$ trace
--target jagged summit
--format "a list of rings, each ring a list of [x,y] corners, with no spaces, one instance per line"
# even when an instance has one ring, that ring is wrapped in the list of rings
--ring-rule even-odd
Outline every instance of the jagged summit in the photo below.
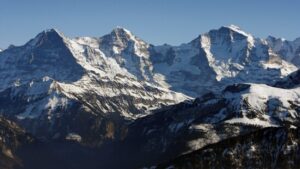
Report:
[[[58,29],[54,28],[49,28],[51,29],[47,29],[42,32],[49,33],[56,33],[61,34],[61,33]]]
[[[151,164],[152,158],[161,160],[165,157],[172,158],[184,153],[198,149],[216,142],[250,133],[261,128],[286,126],[299,127],[300,93],[299,71],[287,77],[287,74],[300,68],[300,50],[298,45],[288,41],[272,45],[258,39],[254,38],[237,26],[230,25],[215,29],[199,36],[194,42],[177,46],[165,45],[159,46],[151,45],[139,39],[126,29],[118,27],[106,35],[98,38],[86,37],[70,39],[55,29],[44,30],[28,43],[19,47],[12,46],[0,54],[0,114],[17,122],[36,138],[42,138],[47,143],[55,139],[54,143],[65,143],[76,141],[88,148],[97,147],[97,151],[104,150],[103,155],[91,154],[101,163],[107,159],[120,159],[120,165],[125,161],[132,165],[136,162],[140,164],[146,160]],[[75,161],[82,158],[70,147],[71,153],[76,155]],[[61,153],[61,145],[57,149],[52,145],[50,149]],[[252,153],[261,149],[258,147],[250,148]],[[231,158],[231,150],[226,149],[227,157]],[[141,168],[144,166],[130,166],[121,168]],[[36,161],[27,151],[26,155]],[[200,97],[191,102],[192,97]],[[296,154],[299,146],[294,146]],[[101,167],[96,168],[114,168],[109,166]],[[277,151],[273,151],[272,155],[276,156]],[[1,117],[0,119],[0,137],[1,135]],[[288,145],[289,151],[294,145]],[[73,158],[68,158],[74,164]],[[278,87],[271,87],[267,84]]]
[[[127,53],[135,54],[135,56],[142,57],[147,57],[147,53],[148,43],[147,43],[131,33],[130,31],[124,28],[120,27],[117,27],[112,30],[110,34],[105,35],[99,38],[99,47],[105,54],[109,56],[114,55],[118,55],[124,52]],[[128,63],[130,62],[132,61],[128,61]],[[133,65],[129,66],[132,67]]]
[[[270,42],[274,41],[278,41],[291,43],[295,43],[300,45],[300,37],[293,39],[295,40],[290,40],[280,37],[279,38],[272,35],[268,35],[270,36],[267,36],[266,40]]]
[[[29,43],[32,46],[41,45],[43,43],[48,42],[52,43],[63,42],[64,38],[65,40],[66,38],[63,34],[63,33],[54,28],[50,29],[48,29],[43,31],[37,35],[34,39],[30,40]]]
[[[133,42],[141,40],[133,34],[128,29],[118,26],[117,27],[113,29],[110,33],[111,34],[104,35],[104,36],[99,39],[101,39],[105,41],[109,41],[118,43],[119,44],[127,44],[127,42],[131,41]]]
[[[205,34],[200,35],[199,37],[190,43],[179,46],[152,46],[135,36],[128,30],[122,27],[116,27],[109,33],[99,38],[84,37],[80,38],[72,39],[66,37],[56,29],[49,29],[42,32],[27,45],[29,62],[34,52],[34,62],[38,56],[44,60],[51,58],[71,58],[77,62],[89,58],[88,62],[93,62],[92,65],[96,66],[102,65],[105,73],[112,72],[110,68],[106,70],[109,66],[103,66],[104,64],[100,57],[112,59],[120,72],[119,68],[126,69],[125,74],[129,74],[140,80],[150,81],[163,86],[167,86],[173,90],[183,92],[183,87],[187,95],[194,97],[203,90],[211,83],[222,83],[221,80],[231,83],[233,79],[243,79],[252,79],[251,82],[257,82],[261,77],[249,75],[247,71],[261,70],[266,72],[262,73],[268,78],[268,72],[273,73],[272,76],[281,76],[281,71],[290,72],[295,69],[288,67],[288,71],[284,71],[282,65],[263,65],[258,61],[265,61],[269,58],[267,48],[267,44],[260,44],[259,40],[242,30],[239,26],[234,25],[230,25],[214,29]],[[264,70],[269,66],[277,66],[272,70]],[[255,68],[248,66],[249,63],[256,66]],[[182,79],[190,79],[183,82]],[[193,93],[189,88],[193,87]],[[202,80],[204,76],[208,79]],[[215,82],[216,78],[218,82]]]
[[[241,30],[241,29],[238,25],[230,24],[229,26],[225,26],[231,29]]]
[[[223,26],[217,30],[221,31],[224,30],[228,30],[228,31],[242,35],[246,37],[252,37],[252,36],[251,34],[246,32],[239,27],[239,26],[231,24],[232,25],[227,26]]]
[[[224,43],[233,42],[237,41],[244,40],[248,41],[251,46],[254,46],[255,37],[243,30],[238,26],[232,24],[228,26],[222,26],[216,29],[209,30],[208,32],[201,34],[198,37],[191,41],[191,43],[198,45],[200,40],[202,43],[202,45],[206,46],[210,44],[207,44],[211,42],[216,43]],[[203,40],[206,42],[204,42],[201,40]]]
[[[63,38],[65,38],[64,34],[62,32],[55,28],[50,28],[52,29],[47,29],[38,34],[39,37],[39,35],[48,36],[57,36]]]
[[[111,33],[120,34],[125,34],[131,36],[133,36],[133,34],[131,33],[132,32],[127,29],[119,26],[117,26],[117,27],[113,29]]]
[[[279,41],[283,42],[287,41],[287,40],[283,38],[279,38],[269,35],[266,39],[267,41],[272,42]]]
[[[232,24],[228,26],[221,26],[227,28],[233,31],[241,33],[245,33],[246,32],[242,30],[241,27],[240,27],[236,25]]]

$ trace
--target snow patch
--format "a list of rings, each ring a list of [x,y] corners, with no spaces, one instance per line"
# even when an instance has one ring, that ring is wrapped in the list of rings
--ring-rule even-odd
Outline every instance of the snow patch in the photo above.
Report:
[[[81,142],[82,139],[80,135],[76,133],[70,133],[64,138],[67,140],[72,141]]]

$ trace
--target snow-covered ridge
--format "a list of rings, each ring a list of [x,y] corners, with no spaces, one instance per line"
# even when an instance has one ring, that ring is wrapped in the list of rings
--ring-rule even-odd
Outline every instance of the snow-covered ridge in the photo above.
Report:
[[[194,95],[202,92],[204,88],[211,90],[204,86],[215,86],[219,84],[223,85],[228,84],[244,82],[265,83],[271,84],[275,80],[283,77],[292,72],[297,70],[297,66],[281,57],[273,54],[276,53],[261,39],[253,37],[251,34],[247,33],[236,26],[228,26],[215,29],[201,35],[189,43],[174,47],[166,45],[154,47],[155,52],[160,58],[152,57],[160,63],[154,65],[154,71],[165,76],[166,80],[170,79],[168,83],[175,89]],[[186,76],[195,77],[191,82],[188,78],[184,83],[197,90],[192,94],[184,89],[180,81],[186,78]],[[272,75],[276,79],[269,79]],[[200,89],[199,84],[203,85],[202,89]],[[200,79],[196,79],[197,76],[202,78]],[[172,76],[176,74],[177,78]]]
[[[60,39],[62,40],[66,39],[66,38],[63,33],[56,29],[52,28],[53,29],[48,29],[43,31],[40,33],[33,39],[28,42],[28,46],[29,45],[33,47],[37,46],[38,45],[40,44],[38,43],[43,43],[43,41],[47,40],[52,39],[56,41]]]
[[[225,26],[226,27],[232,30],[233,31],[243,35],[247,37],[252,37],[252,35],[244,31],[238,26],[231,24],[233,25]]]
[[[142,147],[152,145],[151,148],[156,150],[159,146],[161,152],[167,152],[175,147],[187,146],[186,151],[181,152],[185,154],[190,151],[197,150],[211,144],[232,138],[242,136],[248,140],[247,134],[265,130],[264,128],[289,128],[293,130],[299,127],[300,107],[300,88],[284,89],[278,87],[274,87],[263,84],[245,83],[247,84],[237,84],[226,87],[222,92],[216,92],[203,95],[192,102],[188,102],[175,105],[168,109],[141,119],[137,119],[135,125],[131,131],[133,138],[144,138],[141,143]],[[253,138],[266,138],[264,134]],[[278,138],[278,134],[273,134],[274,138]],[[157,136],[162,139],[156,140]],[[233,143],[230,140],[229,144]]]
[[[168,45],[158,46],[151,45],[124,28],[117,28],[108,34],[101,37],[86,37],[70,38],[65,36],[60,32],[54,29],[43,31],[23,46],[12,47],[0,53],[0,76],[1,80],[0,87],[3,97],[12,105],[18,104],[14,100],[22,100],[22,106],[18,109],[12,110],[4,106],[2,112],[17,112],[13,116],[23,120],[30,119],[42,124],[42,119],[46,119],[53,123],[66,115],[61,112],[69,112],[76,104],[76,110],[82,110],[90,115],[108,116],[115,112],[123,118],[132,120],[151,113],[151,110],[178,103],[201,95],[209,91],[219,91],[227,85],[234,83],[263,83],[270,84],[298,69],[295,65],[279,55],[265,41],[255,38],[234,25],[209,31],[190,42],[179,46],[172,46]]]
[[[16,118],[23,119],[47,118],[51,121],[53,113],[60,109],[68,109],[70,103],[76,102],[80,102],[91,107],[96,107],[93,111],[98,110],[103,113],[119,112],[121,116],[131,119],[147,114],[153,109],[159,108],[164,105],[175,104],[190,98],[185,95],[146,81],[141,81],[137,75],[140,67],[136,67],[138,70],[133,71],[129,69],[131,65],[137,64],[133,62],[126,67],[121,66],[115,54],[107,55],[107,51],[103,52],[102,45],[102,38],[81,38],[71,39],[65,36],[60,32],[54,29],[50,29],[42,32],[23,46],[11,48],[4,53],[0,58],[0,68],[5,71],[1,71],[0,76],[4,78],[0,86],[2,91],[9,89],[12,93],[9,99],[17,97],[25,97],[28,101],[25,109],[17,113]],[[107,45],[115,45],[122,50],[134,48],[131,52],[140,60],[139,66],[146,64],[143,59],[146,55],[139,53],[141,46],[148,45],[135,37],[127,30],[121,28],[117,28],[103,39],[111,41]],[[46,78],[54,82],[56,90],[51,90],[53,85],[49,85],[47,80],[39,81]],[[91,100],[85,99],[86,95],[92,95],[97,99]],[[36,83],[43,87],[36,87]],[[22,60],[21,65],[16,63]],[[132,53],[127,53],[129,58]],[[131,42],[136,45],[130,46]],[[128,64],[127,59],[124,64]],[[39,97],[39,101],[34,99]],[[33,94],[27,95],[33,91]],[[35,70],[33,74],[31,70]]]
[[[286,61],[291,62],[298,66],[300,65],[300,58],[299,60],[300,52],[300,38],[298,38],[293,41],[289,41],[282,38],[277,38],[270,36],[266,39],[266,41],[267,43],[274,52],[275,53],[279,55],[286,60]]]
[[[236,112],[242,113],[238,117],[225,121],[228,123],[242,123],[246,124],[270,127],[275,126],[281,126],[283,122],[287,122],[292,124],[297,122],[297,120],[300,116],[295,107],[300,107],[300,88],[289,89],[285,89],[274,87],[268,86],[264,84],[244,84],[245,88],[237,92],[230,92],[226,91],[224,96],[230,104],[230,106],[234,108]]]
[[[178,46],[153,46],[135,36],[135,35],[125,28],[118,27],[114,29],[108,34],[98,38],[88,37],[80,37],[72,39],[65,36],[59,31],[55,29],[51,29],[44,31],[28,43],[26,48],[29,50],[47,41],[54,45],[58,41],[62,41],[80,65],[89,70],[92,70],[101,74],[101,76],[115,76],[116,74],[124,74],[128,77],[135,78],[140,81],[145,81],[156,86],[180,92],[193,97],[197,96],[205,90],[210,89],[206,86],[225,85],[229,83],[248,82],[270,82],[268,78],[273,77],[272,79],[281,78],[296,70],[298,68],[292,63],[278,55],[272,49],[268,47],[266,42],[255,38],[250,34],[242,30],[236,25],[225,26],[201,35],[196,39],[189,43]],[[257,72],[264,72],[264,78],[260,78]],[[269,60],[277,60],[275,62]]]

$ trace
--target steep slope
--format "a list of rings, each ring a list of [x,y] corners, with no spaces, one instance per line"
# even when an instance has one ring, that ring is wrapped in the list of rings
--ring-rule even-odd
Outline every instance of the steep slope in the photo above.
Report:
[[[293,41],[289,41],[281,38],[277,38],[270,36],[266,39],[266,40],[268,44],[275,53],[279,55],[285,60],[289,62],[293,63],[298,66],[300,65],[300,59],[299,61],[300,51],[300,38],[298,38]]]
[[[254,37],[250,34],[243,31],[237,26],[232,25],[227,27],[222,27],[216,30],[212,30],[207,33],[201,35],[189,43],[178,46],[172,46],[168,45],[156,46],[149,44],[135,36],[129,31],[123,28],[116,28],[109,34],[99,38],[94,38],[84,37],[75,39],[78,43],[89,46],[95,49],[100,50],[107,56],[115,60],[120,67],[124,68],[139,80],[146,81],[150,83],[195,97],[207,90],[217,90],[222,86],[242,82],[265,83],[270,84],[296,70],[297,67],[280,56],[270,48],[265,40],[259,39]]]
[[[77,80],[81,77],[84,72],[83,68],[77,64],[75,59],[72,55],[71,51],[65,46],[65,38],[59,33],[56,30],[52,29],[43,32],[37,35],[37,37],[28,42],[26,45],[19,47],[11,47],[3,52],[1,53],[0,62],[0,68],[1,72],[0,77],[2,81],[0,85],[0,91],[9,86],[17,85],[25,83],[28,83],[32,80],[36,79],[40,79],[46,76],[54,78],[60,81],[73,82]]]
[[[189,43],[174,47],[166,45],[149,48],[153,65],[153,69],[156,77],[165,81],[172,90],[179,91],[195,97],[207,90],[214,91],[220,89],[220,87],[235,83],[241,83],[246,82],[271,84],[280,78],[285,76],[297,69],[294,65],[273,54],[272,50],[268,47],[267,43],[263,40],[255,38],[251,35],[243,31],[237,26],[232,25],[227,27],[222,27],[216,30],[212,30],[207,33],[201,35]]]
[[[265,128],[272,127],[277,127],[298,128],[300,125],[299,116],[300,118],[299,100],[300,88],[288,89],[282,89],[260,84],[239,84],[229,86],[220,93],[209,93],[197,99],[191,103],[182,103],[171,107],[167,109],[137,120],[129,127],[127,139],[125,139],[127,150],[133,154],[138,154],[142,153],[147,160],[137,157],[133,158],[132,163],[137,164],[137,168],[146,165],[150,166],[156,163],[174,158],[180,154],[187,153],[224,140],[258,131]]]
[[[284,78],[278,81],[274,84],[274,86],[284,88],[294,88],[299,86],[300,82],[300,70],[298,70],[290,74]]]
[[[210,31],[185,44],[178,46],[155,46],[147,43],[123,28],[116,28],[110,33],[99,38],[83,37],[71,39],[54,29],[44,31],[21,47],[11,46],[0,53],[0,114],[16,122],[39,139],[52,143],[56,141],[61,142],[67,154],[71,152],[73,145],[69,146],[69,140],[74,144],[77,152],[86,152],[88,157],[93,156],[81,145],[109,149],[110,156],[118,162],[106,161],[117,168],[136,168],[159,163],[163,160],[169,160],[178,156],[231,138],[258,132],[267,127],[275,127],[298,128],[300,124],[299,120],[300,92],[297,72],[287,75],[297,69],[297,64],[286,55],[282,56],[269,41],[256,38],[232,25]],[[52,152],[52,148],[46,147],[47,151],[37,150],[36,154],[43,152],[43,159],[47,160],[47,152]],[[27,157],[30,149],[22,155]],[[192,101],[191,97],[202,96]],[[101,156],[101,159],[109,159]],[[73,165],[67,160],[68,164]]]
[[[1,148],[0,157],[0,168],[11,169],[22,165],[21,161],[20,160],[16,155],[15,151],[21,146],[31,143],[33,139],[30,135],[26,134],[25,131],[16,124],[2,117],[0,117],[0,150]]]
[[[102,51],[106,57],[108,57],[115,61],[119,66],[123,68],[139,80],[144,80],[151,81],[151,63],[149,60],[149,56],[148,49],[149,45],[147,43],[135,36],[129,31],[123,28],[118,27],[114,29],[111,33],[99,38],[88,38],[90,37],[77,38],[75,39],[78,43],[89,46],[94,49]]]
[[[299,134],[293,132],[300,126],[299,117],[299,104],[298,100],[299,88],[291,89],[282,89],[259,84],[241,84],[229,86],[220,93],[209,93],[195,100],[168,107],[153,114],[137,119],[126,128],[126,134],[122,133],[120,137],[120,141],[116,141],[110,146],[106,145],[110,151],[103,158],[103,154],[87,150],[80,150],[77,146],[64,145],[64,153],[79,152],[84,151],[84,158],[97,154],[99,159],[106,159],[105,163],[92,162],[90,165],[95,167],[105,165],[109,168],[137,168],[145,166],[149,166],[173,159],[183,153],[188,153],[197,150],[201,152],[209,147],[216,149],[217,154],[222,154],[227,147],[235,153],[242,155],[241,159],[237,160],[233,157],[227,160],[227,163],[222,161],[217,163],[228,166],[241,165],[248,161],[247,153],[251,150],[252,146],[259,147],[260,151],[255,151],[255,158],[258,163],[254,164],[250,163],[246,165],[250,168],[259,164],[260,161],[274,157],[269,163],[265,163],[266,167],[275,163],[275,159],[282,159],[280,164],[276,164],[276,166],[281,166],[289,161],[297,162],[297,149],[294,147],[288,147],[298,143],[297,139]],[[271,142],[277,139],[285,147],[283,152],[291,152],[291,154],[284,154],[277,157],[275,152],[282,153],[283,149],[277,149],[277,143]],[[52,144],[51,152],[48,147],[45,152],[50,152],[62,156],[59,152],[56,152]],[[177,166],[177,160],[167,164]],[[34,152],[39,154],[45,150],[43,149],[39,151],[35,150]],[[73,147],[74,151],[66,150],[68,147]],[[75,124],[83,127],[82,123],[75,122]],[[180,164],[186,164],[185,161],[179,160]],[[105,157],[113,157],[113,162]],[[98,130],[97,133],[105,133],[105,131]],[[292,168],[298,164],[289,164]],[[111,138],[109,134],[102,137]],[[273,154],[266,153],[271,149]],[[204,166],[209,165],[204,160]],[[61,164],[55,166],[64,168]],[[85,159],[78,159],[80,161],[89,160]],[[42,153],[44,158],[48,156]],[[209,156],[211,160],[215,156]],[[243,145],[243,150],[239,145]],[[73,158],[78,158],[75,154]],[[262,141],[267,144],[261,144]],[[275,128],[269,130],[270,127]]]
[[[257,168],[268,169],[279,169],[283,168],[288,169],[295,169],[299,167],[300,151],[299,153],[300,135],[299,129],[277,128],[268,128],[266,129],[257,131],[244,135],[225,140],[218,143],[209,145],[197,151],[179,157],[167,163],[159,165],[155,168],[160,169],[164,168],[173,169],[191,169],[222,168],[227,169],[233,168],[253,169]]]
[[[0,54],[0,69],[2,70],[0,74],[2,81],[0,85],[1,103],[0,109],[2,114],[9,118],[17,121],[21,124],[29,131],[40,137],[53,138],[63,138],[70,133],[76,133],[82,135],[84,141],[89,140],[99,142],[106,138],[114,139],[114,133],[120,133],[118,129],[125,123],[140,116],[146,115],[150,110],[171,104],[174,104],[189,98],[187,96],[159,87],[147,82],[139,81],[137,77],[118,65],[115,59],[108,57],[101,51],[93,48],[89,46],[80,44],[66,37],[61,33],[56,30],[53,29],[42,32],[23,46],[19,47],[11,47]],[[100,132],[99,137],[92,139],[95,132]],[[78,127],[79,122],[86,127],[82,128]],[[112,126],[112,131],[110,131],[110,126]],[[111,133],[108,137],[106,133]],[[90,130],[91,127],[95,129]]]

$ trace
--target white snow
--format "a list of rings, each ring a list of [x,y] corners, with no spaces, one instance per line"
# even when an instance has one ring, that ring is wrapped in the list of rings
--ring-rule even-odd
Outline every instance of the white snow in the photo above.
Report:
[[[65,139],[68,140],[72,141],[81,142],[82,139],[80,135],[76,133],[69,133],[66,137]]]
[[[244,117],[242,118],[236,118],[225,121],[225,123],[234,124],[241,124],[252,125],[264,127],[278,127],[278,125],[274,124],[271,123],[273,122],[265,121],[255,118],[253,119],[246,118],[248,117]]]
[[[22,117],[36,117],[35,110],[45,110],[53,111],[59,106],[66,106],[68,101],[53,93],[60,94],[69,99],[77,99],[74,95],[82,95],[91,91],[100,96],[109,98],[121,96],[129,96],[137,100],[142,99],[151,102],[161,100],[162,103],[152,104],[135,103],[136,108],[151,110],[160,107],[161,104],[166,105],[174,104],[192,98],[183,93],[187,90],[194,89],[187,94],[194,96],[198,96],[208,89],[214,90],[215,80],[224,83],[226,78],[232,78],[229,83],[236,82],[240,82],[242,78],[249,79],[255,82],[255,78],[261,78],[260,74],[254,75],[261,70],[272,69],[280,70],[283,77],[297,68],[288,62],[283,60],[280,64],[276,63],[262,62],[252,62],[250,66],[245,64],[250,56],[250,52],[254,46],[260,48],[261,43],[251,35],[243,31],[237,26],[232,25],[227,28],[248,38],[242,41],[235,41],[231,35],[232,41],[229,46],[224,46],[222,37],[215,42],[212,42],[214,38],[207,33],[202,35],[197,39],[201,46],[196,46],[191,43],[174,46],[166,45],[153,47],[155,51],[165,57],[169,50],[174,50],[174,57],[171,63],[164,62],[153,64],[150,58],[149,51],[149,44],[140,39],[127,30],[119,27],[114,30],[117,36],[112,43],[111,50],[101,48],[101,42],[102,38],[82,37],[71,39],[67,38],[63,34],[56,30],[48,30],[44,32],[55,31],[63,38],[65,45],[69,48],[77,63],[84,69],[85,73],[81,78],[74,82],[57,82],[51,77],[46,76],[42,78],[42,82],[30,79],[35,77],[28,77],[28,81],[24,81],[19,79],[14,79],[12,86],[19,87],[27,83],[29,87],[26,93],[28,102],[32,100],[45,92],[50,96],[36,105],[30,105],[22,115]],[[251,92],[240,97],[247,98],[252,106],[256,109],[261,109],[265,108],[264,102],[269,98],[279,98],[283,103],[281,118],[288,116],[283,112],[288,109],[289,104],[283,95],[269,95],[275,91],[265,94],[261,93],[259,87],[251,88]],[[202,47],[205,53],[197,59],[204,56],[203,60],[207,59],[208,63],[203,62],[197,63],[193,58],[199,54],[199,47]],[[113,104],[97,102],[95,103],[106,112],[112,111]],[[4,54],[0,63],[0,68],[10,66],[4,63],[16,61]],[[119,36],[120,31],[126,34],[126,39],[132,46],[122,42]],[[256,59],[266,59],[263,55],[263,50],[258,49]],[[22,75],[19,70],[10,69],[10,74],[18,76]],[[41,34],[31,41],[30,40],[29,46],[33,47],[42,34]],[[219,120],[225,117],[221,111],[213,120]],[[3,79],[3,86],[10,85],[11,79]],[[141,115],[134,115],[124,110],[123,115],[127,117]],[[29,63],[34,61],[35,57],[30,53]],[[234,78],[244,73],[245,77]],[[296,113],[290,113],[291,117],[296,117]],[[267,99],[254,99],[259,96]],[[131,52],[123,52],[124,48]],[[242,52],[246,49],[246,55]],[[109,55],[112,49],[113,55]],[[240,104],[239,99],[235,103]],[[280,44],[278,48],[282,48]],[[269,75],[261,75],[264,77]],[[24,52],[30,52],[30,50]]]
[[[202,123],[204,124],[192,125],[188,128],[190,129],[193,130],[200,130],[204,132],[206,132],[212,129],[213,128],[212,124],[207,123],[209,124]]]
[[[225,98],[230,101],[230,104],[238,111],[242,111],[243,117],[236,118],[225,121],[228,123],[243,123],[252,125],[267,126],[278,126],[274,119],[279,119],[283,121],[291,121],[291,122],[299,117],[299,114],[292,108],[293,104],[300,106],[300,88],[288,89],[277,88],[265,85],[266,84],[250,84],[250,89],[237,93],[231,93],[229,92],[225,93]],[[264,113],[259,118],[249,119],[245,116],[250,112],[253,111]],[[250,109],[251,111],[247,110]],[[246,100],[246,106],[245,102]]]
[[[251,35],[247,33],[242,30],[241,29],[240,27],[233,24],[230,25],[226,27],[228,27],[228,28],[243,35],[245,36],[249,36]]]

